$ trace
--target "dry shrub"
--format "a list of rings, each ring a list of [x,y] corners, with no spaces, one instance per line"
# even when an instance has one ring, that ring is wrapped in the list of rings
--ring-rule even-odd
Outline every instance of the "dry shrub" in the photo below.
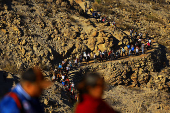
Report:
[[[146,15],[146,20],[148,21],[152,21],[157,22],[163,24],[165,23],[160,19],[159,19],[155,16],[151,15],[147,14],[149,15]]]
[[[98,4],[101,3],[101,0],[95,0]]]
[[[170,52],[170,47],[168,47],[170,44],[170,40],[167,39],[167,36],[162,36],[160,40],[159,39],[158,43],[167,47],[167,51]],[[163,40],[165,41],[162,41]]]
[[[99,6],[99,4],[95,2],[93,5],[94,10],[98,10]]]
[[[136,0],[140,3],[149,3],[151,1],[147,0]]]
[[[121,24],[119,28],[123,30],[129,30],[133,28],[136,29],[134,27],[128,24]]]
[[[129,24],[123,23],[123,20],[118,20],[120,21],[116,21],[116,24],[119,29],[124,30],[128,30],[128,31],[133,28],[134,29],[136,29],[134,26]]]
[[[135,21],[139,19],[139,17],[134,13],[131,15],[132,21]]]
[[[108,5],[114,4],[113,1],[114,0],[105,0],[105,4]]]
[[[43,3],[47,1],[45,0],[34,0],[36,4],[37,3]]]
[[[70,16],[68,18],[73,22],[77,22],[76,19]]]
[[[151,8],[155,10],[159,10],[159,6],[157,5],[153,5]]]
[[[165,4],[166,3],[165,0],[136,0],[140,3],[150,3],[150,2],[154,4],[154,3]]]
[[[106,6],[101,4],[95,3],[93,5],[94,10],[101,12],[105,14],[112,14],[114,12],[112,11]]]

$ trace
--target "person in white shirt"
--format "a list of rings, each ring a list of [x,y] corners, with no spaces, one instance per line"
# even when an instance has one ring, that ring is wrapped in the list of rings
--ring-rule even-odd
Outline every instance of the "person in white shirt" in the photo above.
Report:
[[[141,39],[143,34],[141,32],[140,31],[139,35]]]
[[[62,61],[62,66],[65,62],[66,61]]]
[[[142,41],[140,37],[138,40],[140,43]]]
[[[62,74],[62,79],[65,80],[65,76],[66,75]]]
[[[75,65],[78,66],[78,58],[76,57],[75,61]]]
[[[74,83],[72,81],[71,86],[72,87],[74,87]]]
[[[151,39],[148,40],[148,41],[150,44],[151,46]]]
[[[67,75],[70,70],[69,63],[66,68],[66,69]]]
[[[52,76],[52,81],[55,81],[56,79],[55,75]]]
[[[96,54],[94,52],[94,59],[96,59]]]
[[[56,69],[54,69],[54,73],[56,74],[58,70]]]
[[[136,56],[139,55],[139,49],[140,48],[136,47]]]
[[[122,57],[124,53],[125,57],[126,55],[125,50],[123,46],[122,49]]]
[[[84,58],[86,58],[86,52],[84,52],[83,55]]]

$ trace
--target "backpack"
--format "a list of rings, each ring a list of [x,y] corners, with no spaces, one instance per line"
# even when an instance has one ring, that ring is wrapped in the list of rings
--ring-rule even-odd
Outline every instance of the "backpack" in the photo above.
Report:
[[[65,86],[65,82],[63,80],[62,85]]]
[[[23,111],[23,107],[19,98],[17,94],[13,92],[9,92],[7,95],[12,98],[15,102],[17,106],[21,112],[22,113]]]
[[[128,49],[130,49],[130,45],[127,45]]]
[[[147,46],[150,46],[150,43],[148,41]]]
[[[132,51],[134,51],[134,47],[132,47]]]

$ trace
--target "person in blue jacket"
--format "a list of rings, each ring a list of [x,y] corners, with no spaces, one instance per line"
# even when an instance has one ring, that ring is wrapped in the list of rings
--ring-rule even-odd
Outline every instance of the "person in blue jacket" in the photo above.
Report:
[[[62,66],[60,62],[58,68],[61,69],[62,69]]]
[[[48,87],[52,84],[50,81],[45,80],[43,75],[41,71],[38,67],[33,67],[35,68],[30,68],[25,71],[21,76],[21,82],[18,84],[1,100],[0,105],[0,113],[44,113],[44,109],[39,100],[39,98],[43,90]]]

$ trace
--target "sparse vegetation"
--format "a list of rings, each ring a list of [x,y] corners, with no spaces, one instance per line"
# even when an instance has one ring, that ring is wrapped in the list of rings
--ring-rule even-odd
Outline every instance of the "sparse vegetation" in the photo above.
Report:
[[[146,16],[146,20],[148,21],[152,21],[157,22],[163,24],[164,22],[160,19],[159,19],[155,16],[148,14]]]
[[[76,22],[76,19],[70,16],[69,15],[69,19],[73,22]]]
[[[136,0],[140,3],[151,3],[149,2],[154,3],[165,4],[166,3],[165,0]]]
[[[101,4],[95,3],[94,2],[93,7],[94,9],[101,12],[105,14],[112,14],[114,12],[112,11],[106,6]]]
[[[99,4],[101,1],[102,0],[94,0]]]
[[[158,5],[154,5],[153,4],[152,9],[157,10],[159,10],[159,6]]]

